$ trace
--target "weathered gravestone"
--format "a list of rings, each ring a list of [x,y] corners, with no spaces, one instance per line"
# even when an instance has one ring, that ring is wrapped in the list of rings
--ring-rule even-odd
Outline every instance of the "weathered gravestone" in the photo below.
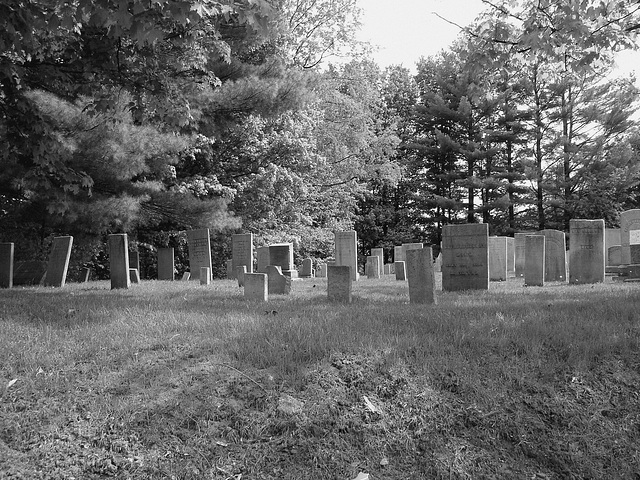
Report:
[[[32,285],[38,285],[43,281],[47,266],[46,262],[45,262],[35,260],[31,261],[15,262],[14,266],[13,281],[13,286]]]
[[[384,248],[375,248],[371,249],[371,256],[377,256],[379,259],[378,263],[379,269],[379,273],[380,277],[383,273],[384,263]]]
[[[366,265],[367,275],[368,279],[377,279],[381,278],[379,265],[380,257],[376,255],[377,256],[368,256]]]
[[[230,279],[234,279],[235,278],[235,274],[233,270],[233,262],[230,258],[228,261],[227,259],[225,263],[226,273],[226,278]]]
[[[394,264],[395,272],[395,276],[397,281],[405,281],[406,279],[406,268],[405,270],[406,262],[404,261],[395,261]]]
[[[89,282],[91,273],[91,268],[87,267],[83,267],[81,270],[80,277],[80,281],[81,283],[85,283]]]
[[[406,253],[406,263],[410,303],[423,304],[435,304],[437,300],[435,292],[435,277],[431,247],[425,247],[421,249],[408,250]]]
[[[352,289],[353,275],[349,266],[341,266],[329,265],[327,268],[327,290],[328,300],[334,302],[347,303],[351,303],[352,299]]]
[[[544,235],[526,235],[525,240],[525,262],[524,283],[528,286],[543,286],[545,281],[546,245],[546,240]]]
[[[292,280],[291,277],[285,276],[282,271],[280,266],[269,265],[267,268],[267,274],[268,292],[271,296],[272,294],[281,295],[288,295],[291,291],[291,284]]]
[[[423,243],[413,242],[415,243],[404,243],[401,245],[402,251],[402,260],[406,262],[406,254],[408,250],[422,249],[423,247]],[[406,264],[405,267],[406,269]]]
[[[268,287],[267,274],[263,273],[246,273],[244,279],[244,295],[245,299],[255,301],[264,302],[268,301]]]
[[[528,233],[514,233],[514,247],[515,276],[518,277],[524,277],[525,261],[525,238]]]
[[[569,276],[571,284],[584,284],[604,282],[605,278],[604,226],[604,220],[592,220],[572,219],[570,222],[570,251]]]
[[[383,274],[386,275],[390,275],[391,273],[391,265],[389,264],[385,264],[383,268]]]
[[[314,272],[313,271],[313,260],[310,258],[305,258],[302,262],[302,268],[300,273],[299,276],[303,278],[309,278],[313,277]]]
[[[489,277],[491,281],[507,281],[507,237],[501,236],[499,237],[489,237],[488,241],[489,251]]]
[[[210,285],[211,279],[211,273],[208,268],[209,267],[201,267],[200,270],[200,285]]]
[[[632,264],[630,246],[632,244],[640,244],[640,209],[634,209],[625,211],[620,214],[621,236],[620,244],[621,246],[621,264],[625,265]]]
[[[128,250],[128,239],[127,234],[113,234],[108,236],[109,254],[111,289],[128,289],[130,286],[130,282]]]
[[[253,243],[253,234],[249,233],[247,234],[236,234],[232,235],[232,252],[233,272],[237,272],[237,268],[244,265],[246,268],[244,273],[253,273],[254,250]]]
[[[635,265],[640,264],[640,244],[630,244],[630,262]]]
[[[267,265],[268,267],[270,261],[269,246],[260,246],[262,247],[257,247],[256,251],[257,263],[257,273],[266,273]]]
[[[394,246],[394,262],[397,261],[404,261],[403,252],[402,246]]]
[[[441,272],[442,270],[442,253],[440,252],[436,258],[434,264],[434,271],[437,272]]]
[[[168,280],[173,281],[174,279],[175,262],[174,257],[174,248],[157,248],[157,254],[158,280]]]
[[[130,250],[129,253],[129,267],[132,268],[137,269],[140,274],[140,271],[139,252],[137,251]]]
[[[613,264],[609,263],[609,257],[608,253],[610,248],[614,246],[621,246],[621,228],[605,228],[605,251],[607,254],[607,266],[616,266],[621,263]]]
[[[210,272],[212,271],[212,266],[209,228],[203,228],[194,230],[187,231],[188,246],[189,254],[189,261],[190,279],[199,280],[200,268],[203,267],[208,267]]]
[[[6,242],[0,244],[0,288],[12,288],[13,284],[13,272],[14,250],[14,243]]]
[[[446,291],[452,291],[474,289],[489,289],[489,267],[488,224],[464,224],[462,225],[445,225],[443,229],[443,241],[442,289]]]
[[[184,281],[189,281],[191,277],[191,273],[189,272],[184,272],[182,277],[181,280]]]
[[[325,263],[320,263],[318,266],[318,270],[316,276],[320,278],[326,278],[327,276],[327,264]]]
[[[507,276],[511,276],[515,275],[515,239],[512,237],[507,237]]]
[[[139,284],[140,282],[140,278],[138,269],[134,268],[129,268],[129,273],[130,283],[133,284]]]
[[[566,241],[564,232],[552,229],[545,229],[540,231],[540,234],[544,235],[545,239],[545,281],[566,281]]]
[[[68,268],[73,242],[73,236],[64,236],[62,237],[54,237],[53,241],[52,250],[49,256],[47,267],[47,271],[44,276],[43,285],[46,286],[63,287],[65,285]]]
[[[269,255],[270,261],[269,266],[279,266],[283,275],[292,278],[297,278],[298,274],[294,267],[293,243],[281,243],[279,244],[273,244],[269,246]],[[270,272],[267,268],[267,274]]]
[[[341,231],[335,232],[335,266],[346,266],[350,267],[351,276],[354,281],[359,279],[357,257],[357,233],[352,230],[350,231]]]
[[[235,269],[235,275],[234,275],[237,280],[238,284],[238,287],[244,287],[244,278],[246,273],[253,273],[251,272],[247,272],[246,266],[244,265],[240,265],[242,266],[237,266]]]
[[[607,266],[615,267],[621,265],[621,252],[622,248],[621,245],[613,245],[608,248],[607,253]]]

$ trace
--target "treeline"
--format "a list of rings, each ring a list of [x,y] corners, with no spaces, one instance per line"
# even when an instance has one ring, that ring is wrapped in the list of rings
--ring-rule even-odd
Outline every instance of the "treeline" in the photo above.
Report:
[[[635,2],[508,2],[492,4],[449,50],[418,62],[415,75],[400,66],[382,70],[366,57],[367,46],[354,41],[359,19],[356,0],[303,0],[178,2],[90,1],[36,3],[11,0],[0,6],[0,232],[1,240],[15,242],[17,259],[46,255],[52,235],[75,235],[78,263],[104,264],[104,235],[126,231],[143,254],[163,245],[177,248],[179,268],[186,268],[186,229],[209,226],[219,275],[230,250],[230,233],[254,232],[258,245],[293,240],[298,258],[331,256],[334,230],[356,228],[364,250],[415,240],[438,244],[444,223],[488,222],[492,235],[532,228],[564,228],[571,218],[603,218],[613,226],[620,211],[637,206],[640,189],[640,136],[634,117],[638,92],[631,79],[611,78],[614,51],[634,45],[640,5]],[[330,64],[338,53],[351,55],[352,61]]]

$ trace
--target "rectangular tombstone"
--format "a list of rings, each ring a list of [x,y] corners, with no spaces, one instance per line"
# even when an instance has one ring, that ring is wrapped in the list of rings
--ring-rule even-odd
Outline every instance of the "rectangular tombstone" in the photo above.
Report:
[[[187,231],[188,246],[189,254],[189,260],[190,278],[194,280],[199,280],[200,270],[201,267],[208,267],[210,272],[212,271],[212,266],[209,228],[203,228],[194,230]]]
[[[53,242],[52,250],[49,256],[47,271],[44,278],[44,286],[62,287],[65,285],[69,262],[73,241],[73,236],[64,236],[62,237],[54,237]]]
[[[320,263],[318,266],[317,277],[322,278],[326,278],[327,276],[327,264],[325,263]]]
[[[460,225],[445,225],[443,229],[443,253],[442,276],[442,288],[446,291],[451,291],[475,289],[489,289],[489,267],[488,224],[462,224]]]
[[[621,245],[621,228],[605,228],[605,252],[608,253],[610,248],[614,246],[618,246]],[[609,263],[609,257],[607,254],[607,266],[616,266]],[[619,265],[619,263],[615,265]]]
[[[607,266],[617,267],[617,266],[621,265],[621,245],[613,245],[608,248],[607,253]]]
[[[280,266],[268,265],[267,270],[268,294],[287,295],[291,293],[291,285],[292,279],[282,273]]]
[[[435,275],[431,247],[426,247],[421,249],[406,250],[406,261],[410,303],[423,304],[437,304],[435,289]]]
[[[300,273],[300,277],[305,278],[311,278],[313,275],[313,260],[310,258],[305,258],[302,262],[302,268]]]
[[[348,266],[350,269],[352,280],[357,281],[359,276],[358,273],[358,268],[357,239],[357,235],[356,231],[351,230],[349,231],[341,231],[335,232],[335,266]]]
[[[566,240],[564,232],[552,229],[545,229],[539,232],[545,236],[545,281],[566,281]]]
[[[129,253],[129,264],[130,268],[132,268],[137,269],[139,273],[140,271],[139,252],[130,250]]]
[[[227,259],[225,264],[226,272],[226,277],[229,279],[234,279],[235,277],[235,273],[233,269],[233,262],[230,258],[228,261]]]
[[[518,277],[524,277],[525,261],[525,238],[528,233],[514,233],[514,247],[515,276]],[[532,234],[536,232],[532,232],[528,234]]]
[[[406,253],[408,250],[421,249],[423,248],[423,243],[419,243],[415,242],[416,243],[404,243],[401,245],[402,251],[402,260],[406,262]]]
[[[82,283],[86,283],[90,281],[91,268],[87,267],[83,267],[81,270],[80,277],[80,282]]]
[[[605,282],[605,274],[604,228],[604,220],[592,220],[572,219],[570,222],[570,251],[569,274],[571,284],[584,284]]]
[[[403,252],[402,246],[394,246],[394,262],[397,261],[404,261]]]
[[[173,281],[174,279],[175,262],[174,259],[174,247],[168,248],[157,248],[157,256],[158,280],[168,280]]]
[[[236,234],[232,235],[232,254],[233,270],[235,273],[238,266],[246,266],[246,273],[253,273],[254,254],[253,239],[253,234],[250,233],[246,234]]]
[[[501,236],[499,237],[489,237],[488,241],[489,249],[489,275],[491,281],[507,281],[507,237]]]
[[[525,264],[524,283],[528,286],[544,286],[545,278],[545,268],[546,256],[545,252],[546,246],[546,240],[544,235],[526,235],[525,240]]]
[[[112,234],[108,236],[109,254],[110,271],[111,289],[128,289],[130,286],[128,239],[127,234]]]
[[[0,244],[0,288],[12,288],[13,284],[14,243],[4,242]]]
[[[351,267],[347,266],[327,266],[327,290],[328,300],[334,302],[347,303],[351,303],[352,299],[352,290],[353,276],[351,272]]]
[[[377,256],[368,256],[366,265],[367,275],[369,279],[381,279],[379,264],[380,257],[376,255]]]
[[[640,244],[630,244],[630,260],[631,264],[635,265],[640,264]]]
[[[138,269],[134,268],[130,268],[129,271],[130,283],[133,284],[139,284],[140,282],[140,278]]]
[[[266,273],[267,267],[270,263],[269,246],[260,246],[262,247],[257,247],[256,251],[257,261],[257,273]]]
[[[383,268],[384,270],[384,275],[390,275],[391,273],[391,265],[389,264],[385,264]]]
[[[200,278],[200,285],[210,285],[211,279],[211,273],[208,268],[209,267],[201,267]]]
[[[244,295],[245,299],[255,301],[264,302],[268,302],[268,289],[267,274],[263,273],[246,273],[244,279]]]
[[[238,283],[238,287],[244,287],[244,277],[247,272],[245,264],[240,266],[235,267],[235,279],[236,277]]]
[[[371,256],[377,256],[379,259],[378,263],[379,267],[379,274],[381,275],[383,274],[384,262],[384,248],[375,248],[371,249]]]
[[[404,261],[395,261],[394,264],[395,272],[395,276],[397,281],[405,281],[406,279],[406,268],[405,270],[406,262]]]
[[[631,263],[631,259],[630,244],[640,244],[640,209],[633,209],[625,211],[620,214],[621,236],[620,242],[621,248],[621,265],[627,265]]]
[[[184,272],[182,277],[181,280],[184,281],[189,281],[191,277],[191,273],[189,272]]]
[[[512,237],[507,237],[507,273],[509,277],[515,275],[515,239]]]
[[[283,275],[293,278],[297,278],[298,275],[294,265],[293,243],[281,243],[279,244],[273,244],[269,246],[269,266],[280,266]]]

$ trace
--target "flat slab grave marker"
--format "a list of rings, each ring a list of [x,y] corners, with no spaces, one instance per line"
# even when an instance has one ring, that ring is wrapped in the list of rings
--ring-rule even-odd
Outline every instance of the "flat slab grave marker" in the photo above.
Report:
[[[634,209],[625,211],[620,214],[621,234],[620,244],[621,246],[621,264],[624,265],[632,264],[630,244],[640,244],[640,209]]]
[[[507,281],[507,252],[508,246],[507,241],[507,237],[501,236],[497,236],[495,237],[489,237],[488,241],[489,249],[489,277],[491,281]]]
[[[566,240],[565,233],[561,231],[552,229],[545,229],[540,231],[540,234],[544,235],[545,239],[545,282],[556,281],[566,281]]]
[[[545,268],[546,256],[545,252],[547,243],[545,236],[541,235],[525,235],[525,265],[524,282],[526,286],[544,286],[545,278]]]
[[[394,264],[395,272],[395,276],[397,281],[404,281],[407,279],[406,274],[406,262],[404,261],[395,261]]]
[[[209,228],[203,228],[194,230],[187,231],[188,246],[189,254],[189,266],[190,278],[194,280],[199,280],[200,270],[201,267],[208,267],[210,272],[212,271],[212,266],[210,240]]]
[[[351,272],[351,267],[347,266],[341,266],[329,265],[327,268],[327,292],[328,300],[332,302],[347,303],[351,303],[352,299],[352,290],[353,276]]]
[[[14,251],[14,243],[4,242],[0,244],[0,288],[12,288],[13,284],[13,273]]]
[[[421,304],[437,304],[434,266],[431,247],[425,247],[421,249],[409,250],[406,253],[406,261],[410,303]]]
[[[237,272],[237,267],[242,266],[246,267],[245,273],[253,273],[254,252],[253,241],[253,234],[250,233],[246,234],[236,234],[232,235],[232,262],[233,272]]]
[[[515,277],[523,277],[525,269],[525,237],[530,234],[534,234],[535,232],[529,233],[514,233],[514,240],[515,256],[514,260],[515,264]]]
[[[128,239],[127,234],[112,234],[108,236],[109,254],[110,271],[111,289],[128,289],[130,286]]]
[[[443,229],[443,238],[442,242],[443,254],[442,277],[442,288],[446,291],[452,291],[478,289],[489,289],[489,267],[488,224],[479,224],[445,225]]]
[[[267,274],[263,273],[246,273],[244,279],[244,296],[246,300],[264,302],[268,302],[268,289]]]
[[[174,247],[168,247],[166,248],[158,248],[157,251],[158,266],[157,264],[158,272],[158,280],[168,280],[173,281],[174,279],[175,259],[174,261]]]
[[[269,295],[275,294],[278,295],[288,295],[291,291],[291,277],[285,276],[282,271],[280,266],[269,265],[267,268],[267,273],[268,291]]]
[[[379,263],[378,261],[380,275],[384,275],[384,248],[375,248],[371,249],[371,256],[377,256],[379,259]]]
[[[210,285],[211,279],[211,273],[208,268],[209,267],[201,267],[200,270],[200,285]]]
[[[52,249],[48,259],[47,270],[43,282],[44,286],[62,287],[65,285],[71,251],[73,243],[73,236],[63,236],[61,237],[54,237],[53,242]]]
[[[374,256],[368,256],[366,265],[367,277],[370,279],[379,279],[381,278],[379,265],[380,257],[376,255]]]
[[[604,282],[605,278],[604,220],[592,220],[572,219],[570,222],[570,248],[569,279],[571,284],[587,284]]]
[[[358,271],[357,254],[357,233],[353,230],[348,231],[341,231],[335,232],[335,266],[346,266],[350,267],[351,276],[352,280],[357,281],[359,277]]]

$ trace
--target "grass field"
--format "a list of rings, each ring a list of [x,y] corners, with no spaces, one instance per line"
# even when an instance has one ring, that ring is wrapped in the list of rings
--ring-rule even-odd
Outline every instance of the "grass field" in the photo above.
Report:
[[[247,303],[236,283],[226,279],[205,287],[192,282],[145,282],[126,291],[110,291],[108,283],[68,284],[63,290],[40,287],[0,291],[0,478],[90,479],[94,478],[171,479],[353,479],[362,471],[374,479],[486,478],[640,478],[640,284],[606,284],[580,286],[523,287],[521,278],[492,284],[489,292],[439,293],[438,306],[409,305],[407,283],[388,278],[356,282],[352,305],[327,304],[325,279],[295,281],[290,296],[276,296],[265,304]]]

